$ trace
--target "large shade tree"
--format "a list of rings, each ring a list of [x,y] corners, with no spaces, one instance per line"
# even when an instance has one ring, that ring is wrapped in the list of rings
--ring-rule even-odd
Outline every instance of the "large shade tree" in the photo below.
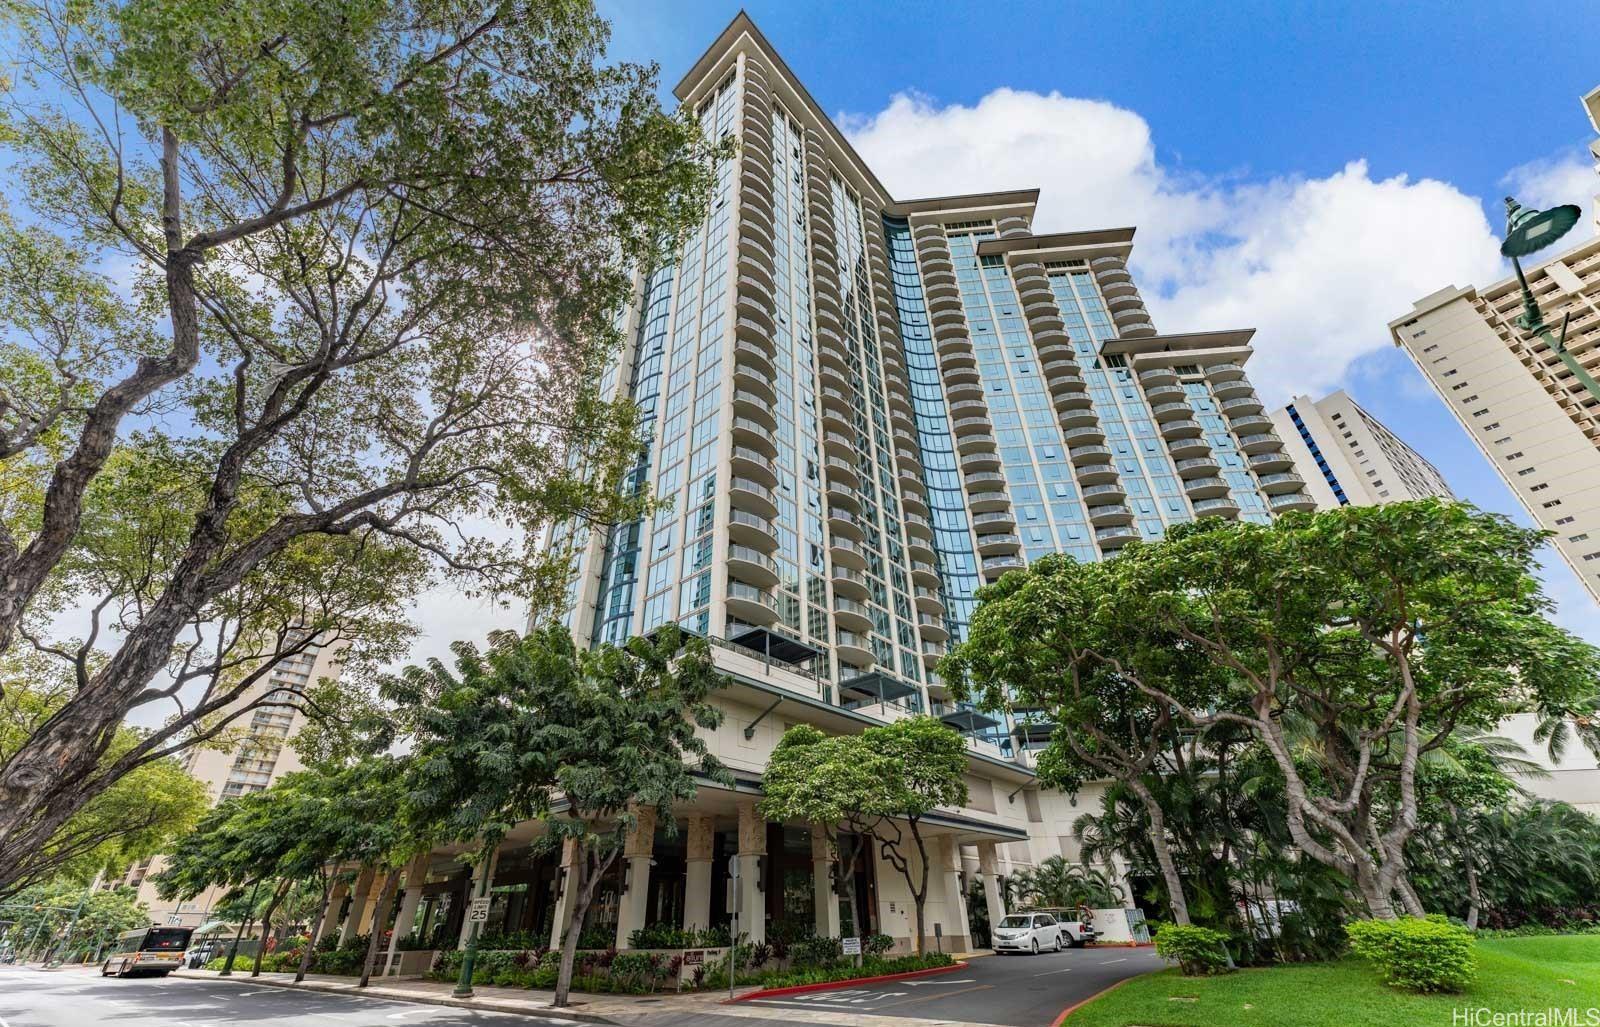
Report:
[[[25,640],[73,669],[74,694],[0,764],[0,887],[17,876],[19,860],[122,774],[224,729],[263,697],[240,703],[275,659],[336,638],[351,639],[350,664],[391,658],[405,601],[442,579],[536,603],[559,594],[567,554],[537,547],[543,525],[568,516],[603,524],[634,514],[645,498],[617,487],[634,461],[634,411],[598,395],[633,266],[652,266],[704,212],[716,142],[658,105],[655,69],[605,60],[608,27],[583,0],[194,3],[187,0],[22,0],[6,5],[8,88],[0,113],[8,203],[0,235],[0,650]],[[116,761],[104,760],[128,711],[156,702],[172,715]],[[55,620],[66,609],[88,609],[80,623]]]

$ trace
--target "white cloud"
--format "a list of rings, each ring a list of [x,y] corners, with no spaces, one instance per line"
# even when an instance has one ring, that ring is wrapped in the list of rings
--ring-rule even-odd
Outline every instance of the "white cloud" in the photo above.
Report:
[[[1600,191],[1600,178],[1596,174],[1592,159],[1580,154],[1559,153],[1513,168],[1502,181],[1509,193],[1524,205],[1541,209],[1562,204],[1576,204],[1584,210],[1584,215],[1564,244],[1569,246],[1577,240],[1594,234],[1595,194]]]
[[[998,89],[971,106],[939,106],[924,96],[901,94],[877,115],[842,117],[845,132],[896,196],[910,197],[1036,186],[1041,190],[1035,230],[1052,231],[1130,225],[1138,226],[1132,263],[1158,328],[1168,332],[1257,327],[1251,375],[1268,401],[1335,388],[1358,357],[1390,345],[1385,325],[1420,297],[1445,285],[1487,281],[1501,273],[1495,237],[1478,200],[1443,182],[1399,176],[1375,180],[1364,161],[1354,160],[1329,175],[1249,182],[1236,175],[1201,176],[1166,166],[1157,157],[1149,124],[1136,113],[1103,101]]]

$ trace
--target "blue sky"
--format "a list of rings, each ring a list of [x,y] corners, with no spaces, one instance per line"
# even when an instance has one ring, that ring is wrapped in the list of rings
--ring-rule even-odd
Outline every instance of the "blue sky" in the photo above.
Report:
[[[1592,134],[1578,99],[1600,82],[1592,41],[1600,38],[1600,5],[1411,3],[1402,6],[1264,3],[818,3],[746,3],[745,8],[825,110],[836,116],[897,196],[1035,185],[1045,190],[1036,226],[1048,230],[1135,223],[1140,229],[1132,262],[1163,331],[1260,327],[1252,372],[1269,401],[1342,386],[1443,470],[1460,496],[1527,522],[1512,496],[1403,355],[1389,344],[1385,323],[1435,287],[1486,283],[1504,272],[1492,250],[1507,190],[1539,206],[1559,199],[1589,205],[1600,184],[1584,152]],[[739,10],[737,4],[600,0],[614,27],[613,57],[659,62],[665,94]],[[1600,613],[1563,564],[1546,573],[1564,624],[1600,642]],[[959,161],[935,141],[976,152]]]

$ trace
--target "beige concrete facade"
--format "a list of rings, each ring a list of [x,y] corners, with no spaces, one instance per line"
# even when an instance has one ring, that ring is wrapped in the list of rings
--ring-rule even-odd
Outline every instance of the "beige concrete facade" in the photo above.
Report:
[[[1453,499],[1453,494],[1440,471],[1340,389],[1316,401],[1301,395],[1271,413],[1274,424],[1319,510],[1330,510],[1342,505],[1369,505],[1434,496]]]
[[[262,790],[284,775],[304,768],[289,742],[304,723],[304,714],[291,699],[323,679],[336,679],[341,671],[339,660],[345,644],[323,645],[314,643],[299,654],[279,661],[261,681],[237,702],[243,708],[277,692],[273,700],[289,699],[292,705],[259,707],[243,715],[233,726],[242,738],[227,747],[190,749],[185,756],[187,770],[205,785],[212,803]],[[212,888],[190,900],[162,900],[148,878],[163,867],[165,858],[159,855],[130,868],[118,883],[137,888],[139,900],[150,909],[153,922],[166,925],[196,927],[207,921],[210,909],[223,897],[223,892]]]
[[[1521,312],[1520,293],[1514,276],[1480,289],[1450,286],[1418,301],[1412,310],[1389,324],[1394,343],[1404,349],[1538,525],[1555,533],[1553,545],[1592,596],[1600,602],[1600,405],[1541,339],[1524,331],[1514,322]],[[1525,271],[1545,318],[1557,331],[1569,316],[1566,347],[1592,375],[1600,373],[1600,238],[1594,238]]]

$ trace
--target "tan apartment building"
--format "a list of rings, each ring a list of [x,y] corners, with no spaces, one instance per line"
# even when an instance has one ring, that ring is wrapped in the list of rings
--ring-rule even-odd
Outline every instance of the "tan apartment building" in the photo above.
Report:
[[[1389,502],[1430,497],[1455,498],[1439,470],[1340,389],[1317,401],[1301,395],[1271,413],[1273,422],[1319,510],[1328,510],[1344,505],[1375,505]]]
[[[304,768],[289,741],[304,723],[304,713],[295,705],[258,707],[246,714],[233,725],[243,735],[237,744],[223,748],[193,748],[185,754],[186,769],[205,784],[212,803],[262,790],[283,775]],[[341,672],[339,657],[346,645],[313,643],[300,653],[280,661],[238,703],[244,707],[267,696],[291,701],[323,678],[336,679]],[[152,922],[164,925],[198,927],[207,921],[209,912],[224,893],[212,888],[190,900],[172,901],[162,900],[148,878],[163,867],[165,858],[159,855],[130,868],[123,878],[113,883],[137,888],[137,898],[151,910]]]

